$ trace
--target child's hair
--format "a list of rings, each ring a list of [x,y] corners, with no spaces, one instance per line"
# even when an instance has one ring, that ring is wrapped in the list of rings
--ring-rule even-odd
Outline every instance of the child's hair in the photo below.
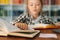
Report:
[[[42,0],[39,0],[42,6],[43,6],[43,4]],[[28,0],[26,0],[25,4],[26,3],[28,6]]]
[[[38,13],[41,13],[42,12],[43,4],[42,0],[39,0],[41,4],[41,11]],[[26,2],[27,12],[28,13],[29,13],[28,8],[27,4],[28,6],[28,0],[26,0],[25,4]]]

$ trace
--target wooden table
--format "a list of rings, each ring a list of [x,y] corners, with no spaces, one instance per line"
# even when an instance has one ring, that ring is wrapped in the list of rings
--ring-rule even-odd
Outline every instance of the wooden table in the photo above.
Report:
[[[55,33],[56,34],[57,34],[57,39],[53,38],[41,38],[39,37],[40,33],[39,33],[36,37],[29,39],[31,38],[27,38],[19,37],[8,37],[10,36],[6,37],[0,37],[0,40],[60,40],[60,34],[59,34]],[[43,29],[45,30],[41,30],[41,33],[54,33],[52,30],[53,29]]]

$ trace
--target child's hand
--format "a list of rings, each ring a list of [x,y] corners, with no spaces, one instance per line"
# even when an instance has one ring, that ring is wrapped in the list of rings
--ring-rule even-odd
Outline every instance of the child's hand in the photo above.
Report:
[[[28,29],[28,25],[25,23],[17,23],[14,25],[20,28],[20,29],[27,30]]]

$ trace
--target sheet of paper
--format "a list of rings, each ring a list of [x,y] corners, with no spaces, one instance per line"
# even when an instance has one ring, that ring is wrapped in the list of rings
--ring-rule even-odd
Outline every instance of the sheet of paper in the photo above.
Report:
[[[57,38],[57,35],[55,34],[50,34],[40,33],[39,37],[44,38]]]
[[[2,27],[0,28],[1,30],[3,29],[3,31],[5,31],[5,32],[13,32],[13,31],[19,31],[20,29],[17,27],[12,25],[12,24],[5,20],[0,18],[0,26]],[[2,29],[1,28],[2,28]]]

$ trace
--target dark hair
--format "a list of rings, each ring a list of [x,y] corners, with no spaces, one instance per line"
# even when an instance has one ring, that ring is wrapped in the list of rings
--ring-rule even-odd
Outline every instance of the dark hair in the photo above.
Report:
[[[42,0],[40,0],[40,2],[43,8],[43,4]],[[26,2],[24,3],[28,4],[28,0],[26,0]]]
[[[41,12],[40,10],[39,14],[42,14],[43,3],[42,0],[40,0],[41,6]]]
[[[40,2],[43,8],[43,4],[42,0],[40,0]]]

